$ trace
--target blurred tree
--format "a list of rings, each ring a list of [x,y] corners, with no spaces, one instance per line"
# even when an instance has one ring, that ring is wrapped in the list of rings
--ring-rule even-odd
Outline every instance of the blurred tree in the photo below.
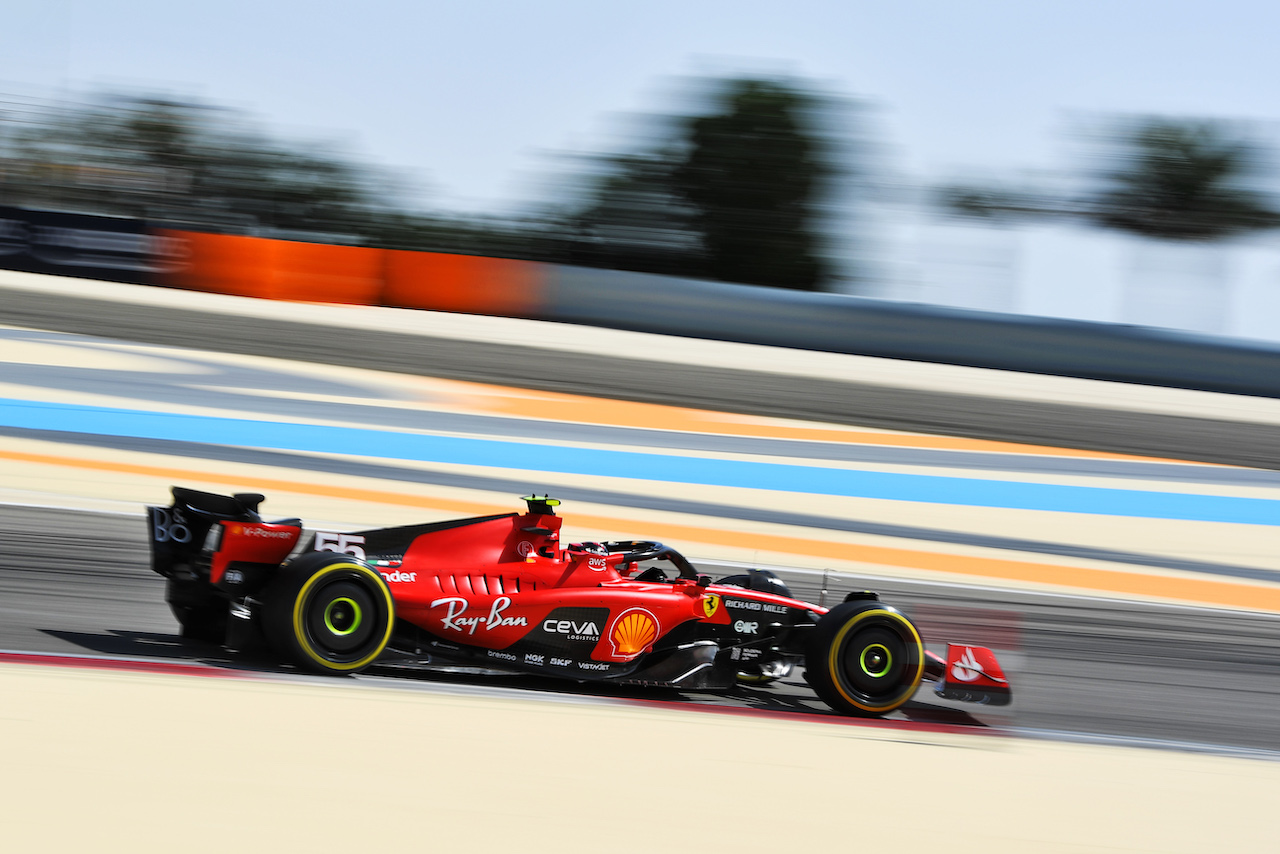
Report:
[[[671,275],[704,276],[705,256],[703,241],[693,225],[694,209],[676,190],[674,174],[679,164],[678,157],[670,149],[644,154],[615,156],[601,159],[598,164],[603,173],[593,190],[588,205],[566,219],[560,239],[561,260],[566,263]]]
[[[13,173],[22,177],[5,184],[10,203],[157,219],[238,230],[293,230],[358,236],[368,231],[376,212],[388,206],[374,195],[375,174],[329,153],[278,144],[259,133],[233,113],[200,104],[139,96],[109,96],[86,103],[49,106],[12,136],[3,154]]]
[[[135,152],[142,160],[162,169],[185,170],[195,165],[193,132],[199,112],[194,106],[158,99],[140,99],[132,104],[126,104],[123,121],[105,124],[104,129],[110,128],[111,133],[102,135],[103,142],[118,150]]]
[[[169,97],[106,95],[80,102],[30,103],[18,121],[0,114],[0,204],[118,215],[209,229],[549,261],[803,289],[819,289],[830,275],[819,249],[819,203],[837,170],[828,165],[828,141],[817,129],[817,118],[831,103],[788,83],[748,79],[708,81],[709,105],[699,116],[655,118],[658,141],[645,151],[590,160],[592,179],[580,202],[567,209],[545,209],[520,217],[430,215],[403,203],[402,182],[322,148],[273,140],[237,111]]]
[[[1093,190],[1075,196],[1032,190],[1011,190],[989,186],[949,186],[939,189],[939,200],[944,208],[967,216],[1004,219],[1064,217],[1086,220],[1100,225],[1150,237],[1177,240],[1209,240],[1280,226],[1280,214],[1267,194],[1253,188],[1266,180],[1261,151],[1218,122],[1156,118],[1130,120],[1108,134],[1112,150],[1102,158],[1108,165],[1092,176]]]
[[[1148,236],[1184,240],[1207,240],[1280,225],[1280,216],[1263,194],[1248,187],[1249,179],[1260,177],[1260,157],[1255,147],[1229,136],[1221,126],[1207,121],[1179,121],[1156,118],[1140,122],[1120,138],[1117,165],[1102,175],[1102,188],[1087,201],[1088,217],[1103,225]]]
[[[685,129],[688,151],[673,173],[674,189],[692,205],[692,224],[702,236],[705,251],[704,274],[725,281],[809,290],[818,289],[829,275],[817,249],[816,202],[833,170],[825,161],[822,144],[805,123],[805,114],[816,106],[808,94],[782,83],[756,80],[728,80],[719,95],[720,111],[690,120]]]
[[[597,160],[601,173],[587,203],[565,221],[563,239],[564,261],[574,263],[797,289],[820,289],[832,273],[820,250],[819,204],[837,175],[826,139],[814,128],[815,118],[826,105],[820,98],[783,82],[749,79],[716,81],[707,113],[689,118],[660,120],[662,140],[645,152]]]

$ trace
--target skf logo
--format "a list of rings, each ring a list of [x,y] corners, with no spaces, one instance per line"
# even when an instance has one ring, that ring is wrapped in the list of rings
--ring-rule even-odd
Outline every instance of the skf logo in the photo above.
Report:
[[[705,597],[702,603],[705,617],[708,619],[712,618],[718,610],[720,605],[720,596],[712,594]]]
[[[616,656],[629,658],[638,655],[659,636],[657,619],[645,609],[634,608],[625,611],[617,617],[609,634]]]

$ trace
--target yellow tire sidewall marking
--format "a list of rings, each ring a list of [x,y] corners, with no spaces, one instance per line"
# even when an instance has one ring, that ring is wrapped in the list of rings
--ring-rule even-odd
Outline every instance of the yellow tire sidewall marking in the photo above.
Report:
[[[326,669],[334,671],[353,671],[368,665],[382,653],[391,637],[394,621],[394,603],[386,586],[374,571],[359,564],[344,562],[326,565],[307,579],[296,596],[292,610],[292,623],[295,639],[302,650],[308,657]],[[372,653],[354,662],[336,663],[318,655],[313,648],[306,630],[303,608],[310,592],[323,580],[335,571],[353,572],[371,579],[375,588],[384,599],[388,617],[384,635]]]
[[[924,668],[923,643],[916,629],[907,619],[897,612],[884,609],[873,609],[858,613],[841,627],[832,642],[827,663],[829,675],[834,686],[840,696],[852,705],[864,711],[878,713],[892,709],[901,704],[899,700],[880,706],[872,706],[851,697],[845,689],[839,676],[839,654],[845,639],[855,627],[867,619],[878,616],[883,616],[896,623],[907,628],[920,653],[914,675],[910,682],[910,691],[904,695],[907,700],[912,696],[922,680]],[[895,697],[904,697],[902,692]]]

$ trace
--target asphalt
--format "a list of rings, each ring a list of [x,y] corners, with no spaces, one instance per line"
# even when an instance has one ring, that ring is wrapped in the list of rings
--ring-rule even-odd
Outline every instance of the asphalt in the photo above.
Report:
[[[783,572],[798,597],[830,604],[852,589],[873,589],[914,618],[928,641],[959,636],[997,648],[1005,658],[1017,699],[1006,711],[936,701],[926,687],[904,711],[907,718],[926,722],[1053,732],[1061,735],[1111,736],[1273,750],[1280,746],[1280,667],[1280,617],[1204,609],[1134,603],[810,572]],[[275,664],[260,658],[236,659],[214,646],[180,640],[163,598],[163,581],[148,568],[142,517],[31,507],[0,506],[0,540],[7,544],[0,556],[0,648],[54,653],[157,657],[250,669],[272,668]],[[796,674],[771,688],[744,688],[727,695],[681,694],[669,691],[629,691],[623,695],[674,704],[689,702],[828,716]],[[621,690],[574,686],[550,680],[415,675],[385,668],[374,673],[498,685],[526,691],[577,691],[589,696]],[[703,564],[700,568],[714,575],[736,571],[736,567]]]
[[[1274,469],[1280,469],[1280,431],[1269,424],[906,388],[847,381],[560,351],[528,346],[332,326],[67,296],[54,300],[34,292],[6,291],[0,301],[0,324],[356,367],[772,416]],[[1030,729],[1266,748],[1280,747],[1280,657],[1280,619],[1265,615],[846,576],[824,595],[837,596],[848,585],[872,587],[916,617],[928,637],[945,637],[957,625],[977,627],[973,641],[1008,650],[1017,699],[1007,718],[967,712],[923,698],[907,709],[908,716],[980,726],[992,722]],[[140,518],[57,509],[0,506],[0,649],[171,657],[237,667],[220,650],[179,641],[164,603],[161,580],[148,571]],[[805,700],[801,685],[790,684],[701,701],[825,713]],[[800,596],[821,597],[822,577],[797,573],[789,578]],[[526,679],[519,687],[540,690]]]
[[[10,289],[0,298],[0,324],[234,353],[255,355],[614,398],[845,424],[1275,469],[1280,468],[1280,430],[1266,424],[1132,411],[862,383],[852,376],[845,380],[780,375],[697,364],[676,364],[616,355],[588,353],[361,328],[346,328],[275,318],[243,316],[81,296],[50,296],[42,292]],[[578,327],[555,323],[565,337],[575,336]]]

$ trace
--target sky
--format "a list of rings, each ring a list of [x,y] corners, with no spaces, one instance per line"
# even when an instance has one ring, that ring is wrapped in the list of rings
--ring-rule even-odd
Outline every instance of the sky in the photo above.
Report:
[[[361,160],[404,170],[441,209],[496,213],[537,195],[547,177],[566,167],[565,152],[619,151],[628,145],[629,115],[679,111],[680,79],[747,72],[787,75],[862,104],[860,132],[876,143],[883,167],[924,182],[969,174],[1016,174],[1066,166],[1068,130],[1095,115],[1137,112],[1256,121],[1277,149],[1280,4],[1227,0],[1211,3],[1182,0],[1019,0],[900,0],[890,3],[855,0],[731,0],[538,0],[299,2],[295,0],[221,0],[199,4],[166,0],[9,0],[0,29],[0,99],[9,94],[55,96],[126,90],[171,93],[244,109],[284,137],[335,142]]]

